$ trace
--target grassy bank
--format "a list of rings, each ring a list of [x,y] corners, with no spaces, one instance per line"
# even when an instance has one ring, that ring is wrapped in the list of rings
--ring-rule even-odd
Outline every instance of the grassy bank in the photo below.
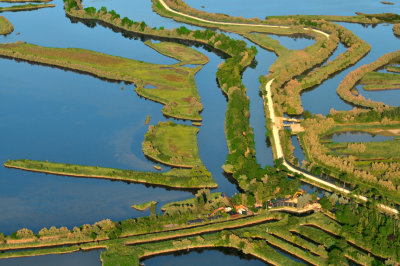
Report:
[[[365,75],[364,75],[360,81],[360,84],[365,85],[363,89],[368,91],[375,90],[383,90],[396,89],[400,89],[400,75],[396,74],[387,73],[375,72],[370,72]]]
[[[197,138],[197,134],[199,130],[197,127],[178,124],[176,124],[170,121],[168,122],[160,122],[156,125],[150,126],[146,134],[142,147],[145,155],[161,163],[177,167],[190,168],[197,166],[204,166],[199,156]]]
[[[135,83],[137,92],[143,96],[164,104],[163,113],[170,116],[185,119],[201,120],[200,112],[202,107],[196,85],[194,80],[194,76],[198,69],[171,65],[164,65],[152,64],[120,57],[108,55],[84,49],[70,48],[50,48],[38,46],[31,44],[18,42],[16,43],[0,44],[0,55],[11,58],[20,59],[63,68],[85,72],[101,78]],[[146,89],[147,84],[156,88],[151,89]]]
[[[188,64],[197,65],[203,65],[209,62],[208,57],[203,54],[192,48],[177,43],[169,42],[163,42],[153,43],[150,41],[146,41],[145,44],[162,54],[180,61],[182,65]]]
[[[137,210],[140,211],[144,211],[148,209],[153,205],[155,205],[159,202],[155,201],[149,201],[151,202],[147,202],[140,204],[136,204],[131,206],[132,208]]]
[[[125,170],[93,166],[88,166],[68,164],[38,161],[26,160],[9,160],[3,164],[6,167],[36,172],[76,177],[81,177],[105,179],[148,184],[159,185],[178,188],[202,188],[206,187],[215,188],[217,185],[209,173],[196,169],[173,169],[167,172],[163,173],[142,172],[131,170]]]
[[[23,11],[34,10],[38,9],[51,7],[55,7],[55,5],[53,4],[33,4],[29,3],[29,4],[13,6],[9,7],[0,7],[0,13],[2,12],[13,11],[11,12]],[[44,1],[39,1],[42,2],[46,2]]]
[[[8,19],[2,16],[0,16],[0,35],[6,35],[12,32],[13,32],[14,28],[13,26]]]
[[[362,95],[356,95],[351,92],[351,89],[367,75],[371,75],[368,77],[377,76],[374,74],[367,74],[385,66],[398,59],[400,55],[400,51],[396,51],[391,53],[383,55],[375,61],[367,65],[363,65],[363,66],[351,72],[342,80],[337,89],[337,93],[342,99],[355,105],[367,108],[381,108],[385,106],[385,104],[381,102],[375,102],[370,100],[365,99]],[[379,73],[378,76],[384,73]]]

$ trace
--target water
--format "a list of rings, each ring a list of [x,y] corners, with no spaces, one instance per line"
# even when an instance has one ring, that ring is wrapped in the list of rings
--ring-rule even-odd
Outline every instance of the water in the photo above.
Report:
[[[27,257],[20,258],[0,259],[0,265],[14,266],[27,265],[54,266],[52,265],[64,266],[68,266],[72,265],[77,266],[100,266],[101,264],[100,258],[101,250],[91,250],[93,251],[80,252],[76,252],[67,254],[47,255],[43,256]]]
[[[246,265],[253,265],[255,266],[260,265],[265,265],[265,263],[251,256],[243,254],[231,249],[219,248],[221,249],[203,249],[195,250],[188,252],[178,252],[173,254],[163,255],[153,257],[143,260],[143,263],[147,266],[157,265],[162,266],[177,265],[175,266],[182,265],[200,266],[207,265],[233,265],[237,266]]]
[[[370,53],[353,66],[336,75],[310,91],[303,93],[301,97],[303,108],[310,111],[312,113],[319,113],[325,115],[329,113],[332,107],[336,110],[349,110],[353,108],[353,106],[347,103],[343,102],[337,94],[336,89],[340,83],[348,73],[360,67],[365,64],[368,64],[376,60],[384,54],[398,50],[400,39],[397,39],[393,34],[391,25],[382,24],[375,27],[367,27],[367,28],[357,24],[345,23],[340,23],[345,27],[352,31],[358,36],[372,46]],[[360,94],[364,96],[366,99],[370,98],[375,101],[382,101],[385,103],[397,106],[400,95],[400,91],[398,90],[383,92],[365,92],[364,90],[360,90]]]
[[[305,0],[301,2],[293,0],[283,0],[279,1],[265,0],[249,0],[244,3],[242,0],[200,0],[186,0],[185,2],[190,6],[194,8],[208,12],[227,14],[233,16],[242,16],[246,18],[250,18],[257,17],[263,20],[266,16],[279,15],[293,15],[297,14],[320,15],[343,15],[348,16],[355,15],[355,12],[372,13],[382,13],[384,12],[399,13],[399,5],[386,5],[382,4],[378,1],[372,0],[357,0],[353,1],[341,0]]]
[[[189,29],[201,29],[201,28],[194,26],[177,22],[171,19],[159,16],[158,14],[152,11],[152,0],[115,0],[111,1],[103,0],[84,0],[83,3],[84,7],[95,7],[98,11],[102,6],[106,7],[108,11],[115,10],[122,18],[127,17],[134,21],[139,21],[137,22],[145,21],[148,26],[155,27],[163,27],[167,29],[171,29],[178,28],[184,26]]]
[[[380,135],[375,135],[370,133],[362,132],[341,132],[339,133],[335,133],[332,137],[332,142],[336,143],[351,142],[377,142],[389,140],[393,140],[394,138],[392,137]]]
[[[0,74],[2,80],[0,108],[7,115],[0,118],[4,126],[0,132],[3,139],[0,160],[4,163],[7,159],[24,158],[148,171],[154,171],[153,164],[144,157],[140,147],[148,127],[144,125],[147,115],[151,115],[151,125],[165,120],[161,112],[162,105],[137,96],[132,85],[106,82],[93,77],[59,69],[0,59],[0,69],[8,69]],[[3,211],[0,221],[0,231],[9,234],[25,226],[35,231],[53,225],[71,227],[108,218],[116,220],[148,215],[148,211],[143,213],[131,209],[130,205],[153,200],[159,201],[161,206],[166,203],[192,197],[192,193],[142,185],[103,180],[71,178],[12,170],[0,167],[0,205]],[[58,0],[56,8],[27,12],[5,14],[15,27],[14,33],[6,37],[1,37],[0,41],[7,42],[22,40],[44,46],[85,48],[101,52],[154,63],[173,64],[176,60],[161,55],[139,41],[130,40],[102,26],[90,28],[81,23],[72,24],[65,16],[62,3]],[[236,186],[223,177],[221,166],[225,161],[227,150],[223,127],[226,107],[226,101],[214,78],[217,66],[223,60],[216,55],[201,48],[196,48],[208,56],[211,60],[197,75],[196,79],[205,109],[202,114],[204,121],[198,136],[201,157],[219,185],[218,191],[223,191],[230,195],[237,192]],[[39,30],[46,24],[46,31]],[[147,11],[152,12],[149,5]]]
[[[298,139],[297,136],[292,136],[291,138],[292,144],[293,144],[295,148],[294,151],[294,155],[298,160],[301,166],[303,164],[301,163],[305,160],[305,156],[303,151],[301,147]]]
[[[141,143],[147,128],[144,124],[147,115],[151,114],[151,124],[166,120],[161,113],[162,105],[137,97],[132,85],[109,83],[92,77],[41,66],[37,66],[0,59],[2,85],[0,89],[0,108],[5,116],[0,118],[5,126],[0,130],[1,142],[0,160],[4,162],[9,158],[27,158],[142,170],[152,170],[152,164],[141,153]],[[0,168],[0,206],[2,213],[0,220],[0,231],[10,233],[25,226],[36,231],[45,226],[74,226],[109,218],[119,220],[149,214],[132,210],[129,205],[155,200],[160,202],[159,206],[171,201],[181,200],[192,196],[191,192],[168,190],[163,188],[103,180],[83,179],[31,173]],[[173,64],[176,60],[160,55],[139,41],[130,40],[111,30],[100,26],[90,28],[81,23],[72,23],[65,15],[62,1],[58,0],[55,8],[42,9],[34,11],[2,14],[14,24],[15,32],[5,37],[0,37],[0,42],[13,42],[19,40],[50,47],[78,47],[152,63]],[[222,59],[215,55],[200,48],[211,60],[195,77],[204,106],[203,123],[198,136],[200,155],[206,166],[212,173],[219,186],[218,191],[226,191],[229,196],[237,192],[236,187],[223,176],[221,166],[225,161],[227,150],[223,127],[226,108],[226,101],[215,81],[215,72]],[[356,11],[368,13],[389,12],[398,13],[398,6],[383,5],[376,1],[336,1],[307,0],[300,5],[292,0],[276,2],[261,0],[249,0],[244,7],[242,1],[233,0],[201,1],[187,0],[188,4],[194,7],[204,5],[206,11],[248,17],[297,13],[351,15]],[[364,28],[360,25],[343,23],[373,46],[371,53],[357,65],[321,85],[316,90],[302,94],[303,106],[313,113],[327,113],[331,107],[341,110],[349,110],[351,106],[342,102],[336,94],[336,87],[348,72],[362,65],[373,61],[383,54],[398,49],[399,40],[394,37],[390,26],[380,25],[375,28]],[[251,101],[251,125],[254,129],[258,162],[263,165],[272,165],[272,154],[265,142],[265,121],[259,87],[258,76],[267,74],[269,67],[277,57],[273,54],[258,47],[257,66],[246,70],[243,75],[243,82],[248,89],[247,93]],[[150,1],[132,1],[122,0],[104,1],[88,0],[85,5],[99,7],[104,6],[137,21],[144,20],[151,26],[173,28],[185,25],[152,13]],[[175,265],[223,263],[254,265],[263,262],[256,260],[242,260],[236,255],[227,255],[215,250],[207,250],[202,253],[192,252],[184,256],[168,255],[147,259],[146,264],[158,265],[163,262]],[[0,264],[51,265],[64,263],[68,265],[99,265],[99,251],[6,260],[0,260]],[[293,41],[286,37],[275,37],[290,48],[299,49],[312,44],[311,40],[300,39]],[[385,101],[397,98],[398,93],[383,97]],[[342,46],[330,57],[335,59]],[[367,96],[372,98],[380,92]],[[193,29],[198,27],[186,26]]]

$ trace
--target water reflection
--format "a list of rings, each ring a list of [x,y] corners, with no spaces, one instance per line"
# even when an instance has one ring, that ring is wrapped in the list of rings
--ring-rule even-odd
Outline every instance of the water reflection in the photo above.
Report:
[[[5,259],[0,259],[0,266],[34,266],[51,266],[55,265],[62,266],[68,266],[72,265],[77,266],[100,266],[101,264],[100,258],[101,250],[91,250],[93,251],[81,252],[76,252],[67,254],[53,255],[48,255],[32,257],[15,258]]]
[[[199,249],[193,250],[189,252],[179,252],[171,254],[153,257],[143,260],[143,263],[147,266],[158,265],[156,266],[183,265],[199,266],[208,265],[230,265],[234,266],[249,265],[265,265],[265,263],[252,257],[253,256],[246,255],[233,249],[223,248],[219,248],[217,249]]]

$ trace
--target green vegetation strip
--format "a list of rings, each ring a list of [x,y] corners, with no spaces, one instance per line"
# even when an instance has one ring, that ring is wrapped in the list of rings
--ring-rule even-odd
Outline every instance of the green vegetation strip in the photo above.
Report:
[[[146,133],[143,145],[143,151],[145,155],[159,162],[176,167],[191,168],[196,166],[204,168],[201,160],[199,156],[197,137],[199,130],[197,127],[186,125],[176,124],[171,121],[167,122],[159,122],[159,124],[154,126],[149,126],[148,132]]]
[[[38,9],[51,7],[55,7],[55,5],[53,4],[33,4],[29,3],[29,4],[13,6],[9,7],[0,7],[0,12],[1,12],[14,11],[12,12],[21,11],[34,10]]]
[[[400,89],[400,75],[398,74],[386,73],[374,72],[370,72],[363,76],[359,83],[367,86],[363,86],[363,89],[368,91],[375,90]]]
[[[135,245],[150,242],[155,242],[163,240],[173,239],[178,238],[219,231],[223,230],[239,228],[252,225],[275,220],[281,218],[280,214],[276,213],[266,213],[263,214],[247,217],[240,219],[230,220],[223,222],[214,223],[208,224],[198,227],[199,226],[175,231],[163,232],[153,234],[149,235],[143,235],[131,237],[127,238],[126,245]]]
[[[38,161],[26,160],[9,160],[3,165],[9,168],[21,169],[22,170],[66,176],[95,178],[133,182],[166,186],[180,188],[215,188],[217,185],[209,173],[203,174],[203,172],[196,169],[172,169],[165,173],[140,172],[138,171],[99,167],[95,166],[86,166]]]
[[[0,55],[59,67],[74,70],[82,71],[103,78],[131,82],[135,83],[137,93],[143,96],[164,104],[163,113],[169,116],[185,119],[196,120],[201,120],[200,112],[203,108],[201,104],[194,77],[199,68],[182,67],[171,65],[164,65],[152,64],[120,57],[108,55],[84,49],[70,48],[48,48],[26,43],[20,42],[16,43],[0,44]],[[152,89],[144,89],[147,84],[156,87]]]
[[[354,95],[350,90],[370,72],[374,71],[396,60],[400,57],[400,50],[394,52],[386,54],[382,56],[375,61],[367,65],[365,65],[351,72],[342,80],[337,89],[338,95],[344,100],[358,106],[369,108],[381,108],[385,106],[385,104],[381,102],[374,102],[369,99],[365,99],[362,95]]]
[[[180,201],[172,202],[166,204],[161,207],[161,210],[168,212],[168,209],[172,207],[182,207],[190,205],[195,205],[198,201],[198,199],[196,198],[188,198],[190,199]],[[207,200],[213,201],[215,200],[221,196],[221,192],[215,192],[210,194],[210,198]]]
[[[208,63],[208,58],[203,54],[192,48],[177,43],[169,42],[163,42],[153,43],[150,41],[146,41],[145,44],[152,48],[160,53],[172,58],[174,58],[180,61],[182,65],[187,64],[198,65],[202,65]]]
[[[147,202],[140,204],[136,204],[131,206],[132,208],[137,210],[140,211],[144,211],[148,209],[153,205],[155,205],[159,202],[155,201],[149,201],[151,202]]]

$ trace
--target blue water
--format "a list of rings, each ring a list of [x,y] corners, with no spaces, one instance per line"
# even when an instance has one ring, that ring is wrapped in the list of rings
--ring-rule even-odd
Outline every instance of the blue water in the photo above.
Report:
[[[332,107],[336,110],[349,110],[353,108],[353,106],[342,101],[336,92],[336,89],[340,83],[348,73],[360,67],[365,64],[368,64],[374,61],[384,54],[398,50],[400,43],[400,39],[397,39],[393,34],[391,25],[382,24],[375,27],[363,27],[362,25],[347,23],[340,23],[345,27],[352,31],[358,36],[372,46],[369,54],[353,66],[336,75],[310,91],[303,93],[301,97],[303,108],[310,111],[312,113],[320,113],[325,115],[329,113]],[[364,96],[367,100],[369,98],[375,101],[381,101],[389,105],[398,106],[399,104],[400,91],[398,90],[383,92],[366,92],[362,90],[359,90],[360,94]]]
[[[332,137],[332,142],[336,143],[349,142],[376,142],[389,140],[393,140],[394,138],[392,137],[380,135],[374,135],[369,133],[363,132],[341,132],[339,133],[335,133]]]
[[[134,86],[121,83],[110,83],[93,77],[59,69],[0,59],[0,68],[8,71],[1,71],[2,85],[0,89],[0,108],[5,115],[0,118],[4,126],[0,131],[1,141],[0,161],[4,162],[8,159],[25,158],[148,171],[154,171],[153,164],[144,157],[140,147],[148,127],[144,125],[147,115],[151,115],[151,125],[167,119],[161,113],[162,105],[139,97],[134,91]],[[160,202],[159,206],[169,202],[192,197],[192,193],[142,185],[91,179],[82,179],[49,175],[12,170],[0,167],[0,207],[3,211],[0,220],[0,231],[8,234],[25,226],[35,231],[52,225],[72,227],[108,218],[116,220],[148,215],[148,212],[138,212],[129,207],[134,204],[155,200]],[[1,43],[21,40],[40,45],[59,47],[78,47],[154,63],[172,64],[178,61],[159,54],[139,41],[131,40],[101,26],[90,28],[81,23],[72,23],[65,17],[62,2],[58,0],[56,8],[16,13],[5,13],[6,17],[14,24],[15,30],[13,34],[0,38]],[[221,166],[225,161],[227,152],[226,141],[223,128],[226,108],[226,100],[213,77],[222,58],[201,48],[196,48],[208,56],[211,60],[197,75],[196,79],[204,107],[203,116],[204,121],[198,136],[200,155],[219,185],[218,190],[231,195],[237,192],[236,186],[223,177]],[[146,12],[151,13],[150,5]],[[46,30],[37,31],[45,26]]]
[[[100,256],[101,250],[92,250],[94,251],[80,252],[76,252],[67,254],[38,256],[34,257],[15,258],[5,259],[0,259],[0,265],[9,266],[31,265],[50,266],[58,265],[59,266],[68,266],[72,265],[77,266],[101,266]]]
[[[292,136],[291,138],[292,144],[293,144],[295,148],[294,151],[294,155],[298,160],[300,164],[301,166],[304,159],[305,161],[305,156],[303,151],[301,147],[298,139],[297,136]]]

